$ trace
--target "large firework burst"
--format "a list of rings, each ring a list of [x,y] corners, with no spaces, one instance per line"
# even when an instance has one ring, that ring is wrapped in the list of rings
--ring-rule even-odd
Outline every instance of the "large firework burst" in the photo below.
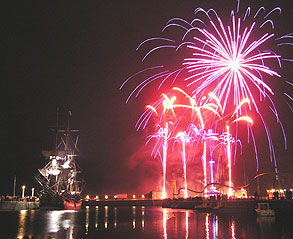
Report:
[[[138,50],[151,42],[156,42],[160,44],[152,48],[146,53],[142,59],[143,62],[153,52],[168,48],[175,49],[177,53],[184,48],[189,50],[190,57],[185,57],[181,62],[181,66],[178,66],[175,70],[162,65],[145,69],[132,76],[123,83],[122,87],[131,79],[143,73],[157,71],[139,83],[129,96],[127,102],[131,96],[136,96],[148,85],[156,81],[160,81],[159,88],[168,81],[172,87],[179,81],[181,86],[183,80],[192,91],[194,95],[199,95],[205,92],[213,92],[220,100],[224,112],[236,108],[245,99],[250,99],[251,104],[261,120],[267,135],[272,160],[276,161],[270,132],[258,105],[260,101],[267,99],[266,104],[276,118],[282,130],[286,147],[286,136],[273,100],[274,90],[270,87],[267,79],[281,80],[280,75],[276,70],[269,67],[272,61],[277,65],[281,66],[282,61],[291,61],[291,59],[285,59],[279,54],[270,49],[280,46],[292,44],[292,34],[277,36],[275,32],[275,27],[272,18],[276,15],[281,13],[281,8],[277,7],[268,12],[262,6],[253,13],[249,6],[241,17],[239,10],[239,1],[237,1],[237,11],[231,10],[230,23],[223,22],[214,9],[209,9],[197,8],[195,11],[195,18],[189,21],[179,18],[171,18],[161,32],[164,32],[170,28],[179,28],[183,30],[182,38],[179,42],[169,37],[160,37],[150,38],[142,42],[137,48]],[[245,112],[252,110],[252,107],[243,107]],[[292,96],[286,93],[287,99],[292,100]],[[253,139],[253,131],[248,127]],[[233,101],[234,107],[228,107]],[[255,140],[253,140],[255,147],[256,150]]]
[[[253,111],[258,116],[258,120],[262,123],[267,137],[271,160],[274,164],[277,173],[277,162],[270,130],[263,116],[263,112],[269,110],[276,119],[284,136],[285,149],[287,145],[286,136],[274,100],[277,89],[270,86],[270,82],[283,80],[278,70],[282,65],[282,61],[293,61],[285,58],[278,52],[279,46],[292,45],[293,33],[280,36],[276,35],[273,18],[281,13],[281,8],[277,7],[268,12],[263,6],[253,12],[249,6],[243,14],[239,13],[239,7],[240,1],[237,1],[237,9],[231,11],[230,20],[222,19],[214,9],[197,8],[194,13],[195,17],[190,22],[180,18],[171,18],[161,32],[168,32],[172,29],[179,29],[183,32],[179,41],[175,40],[178,35],[178,31],[171,37],[160,37],[150,38],[142,42],[136,49],[140,50],[152,43],[157,44],[149,49],[143,57],[142,61],[146,60],[150,55],[163,49],[173,49],[179,55],[175,60],[180,63],[175,68],[163,65],[157,65],[143,70],[130,77],[122,84],[121,88],[130,80],[148,74],[133,90],[127,99],[127,103],[133,97],[137,97],[146,87],[156,82],[159,90],[166,85],[171,86],[170,93],[174,86],[185,86],[192,94],[189,107],[174,104],[175,98],[169,98],[169,94],[164,95],[144,112],[136,125],[137,129],[145,128],[151,117],[161,103],[165,104],[162,116],[168,111],[173,115],[172,130],[168,129],[168,134],[174,133],[179,121],[174,111],[175,107],[191,108],[195,110],[199,124],[195,126],[199,132],[205,132],[205,122],[201,118],[200,107],[195,107],[193,99],[200,98],[210,92],[206,102],[213,99],[217,99],[217,104],[213,104],[221,107],[221,119],[216,120],[226,122],[222,124],[223,132],[228,130],[227,134],[232,135],[232,129],[228,127],[226,119],[236,116],[235,140],[238,140],[237,122],[244,119],[247,123],[247,137],[249,142],[252,137],[257,163],[257,172],[259,169],[256,142],[252,128],[252,120],[249,116]],[[293,96],[289,93],[284,93],[292,104]],[[231,164],[231,152],[228,152],[229,164]],[[219,127],[217,123],[212,123],[210,127]],[[231,185],[231,171],[229,177]],[[290,87],[293,83],[287,82]],[[231,147],[229,142],[227,149]]]

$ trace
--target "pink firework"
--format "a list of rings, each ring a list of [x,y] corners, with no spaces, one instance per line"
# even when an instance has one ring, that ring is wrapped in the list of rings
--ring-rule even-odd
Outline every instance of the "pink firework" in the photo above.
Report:
[[[262,122],[267,139],[271,160],[277,173],[277,164],[270,129],[271,125],[267,125],[264,115],[268,117],[268,111],[275,118],[283,133],[285,149],[288,147],[284,129],[278,114],[278,110],[274,101],[278,92],[269,84],[274,81],[278,84],[282,79],[277,71],[284,61],[293,61],[292,59],[286,59],[278,52],[280,47],[293,44],[293,34],[277,36],[272,18],[281,14],[281,8],[277,7],[267,12],[263,6],[254,12],[249,6],[242,16],[239,12],[240,1],[238,0],[237,11],[232,11],[229,19],[220,17],[214,9],[196,8],[195,17],[190,22],[180,18],[173,18],[168,21],[162,32],[168,29],[168,35],[174,27],[183,31],[181,40],[173,40],[173,37],[164,37],[150,38],[142,42],[136,49],[140,51],[151,44],[152,48],[147,51],[141,61],[147,61],[150,55],[163,49],[169,49],[174,51],[176,55],[170,66],[163,64],[150,67],[139,72],[128,78],[123,84],[121,88],[132,79],[142,79],[128,96],[127,102],[134,97],[138,97],[147,86],[155,86],[159,93],[163,87],[165,92],[169,92],[146,109],[139,119],[136,126],[137,130],[145,128],[153,115],[157,114],[161,128],[151,138],[159,139],[153,151],[162,158],[164,179],[166,175],[168,141],[175,137],[178,131],[186,131],[192,142],[201,142],[203,147],[202,159],[204,171],[204,184],[207,185],[207,157],[212,154],[217,141],[221,141],[224,135],[219,136],[216,132],[225,132],[227,137],[221,144],[225,144],[227,158],[229,170],[229,195],[231,195],[232,181],[232,146],[234,141],[238,143],[238,138],[244,131],[238,129],[238,124],[241,120],[246,122],[248,143],[252,140],[255,150],[255,155],[257,163],[257,171],[259,171],[259,166],[256,141],[252,127],[253,122],[249,115],[254,111],[256,116],[253,120]],[[178,104],[173,91],[182,92],[190,102]],[[184,91],[173,86],[187,87],[193,96],[187,95]],[[209,108],[215,111],[213,116],[202,113]],[[284,95],[293,103],[293,98],[290,93]],[[178,39],[179,30],[174,33],[174,39]],[[164,105],[164,109],[158,115],[160,105]],[[190,109],[193,117],[185,117]],[[207,92],[212,92],[202,101]],[[209,130],[215,134],[209,137]],[[236,127],[230,127],[231,123],[235,123]],[[207,104],[208,100],[215,100],[211,103]],[[213,175],[211,158],[211,175]],[[234,153],[234,162],[237,157]],[[287,82],[292,88],[292,83]]]
[[[173,108],[174,101],[176,100],[176,97],[172,97],[171,100],[167,95],[163,94],[163,98],[162,102],[163,108],[161,115],[158,114],[156,108],[152,106],[147,106],[147,109],[155,113],[159,118],[160,123],[164,124],[164,128],[159,126],[159,130],[153,135],[150,136],[148,141],[154,138],[158,139],[157,140],[154,148],[152,152],[152,154],[155,158],[157,154],[159,154],[162,162],[163,174],[162,198],[163,199],[167,198],[166,187],[166,179],[167,161],[168,145],[168,141],[172,132],[170,129],[169,125],[172,125],[172,120],[177,118],[176,117],[175,112]],[[170,111],[171,113],[171,118],[167,116]],[[161,156],[160,152],[162,151],[162,156]],[[153,114],[148,114],[150,115],[149,117]]]
[[[153,135],[149,136],[148,142],[152,139],[156,138],[156,143],[154,149],[153,147],[152,156],[156,157],[158,154],[160,157],[162,162],[163,174],[163,178],[162,195],[162,199],[164,199],[167,197],[166,188],[166,179],[167,161],[168,141],[170,133],[169,131],[168,124],[169,123],[166,123],[164,128],[159,127],[159,130]],[[162,156],[161,153],[161,149],[162,151]]]
[[[181,155],[183,164],[184,178],[184,197],[188,198],[187,189],[187,177],[186,173],[187,169],[186,145],[190,142],[194,142],[196,137],[202,138],[201,134],[204,132],[205,124],[211,115],[215,115],[219,118],[221,118],[217,110],[223,108],[219,105],[219,100],[212,93],[197,100],[193,97],[191,97],[180,88],[173,88],[172,94],[167,95],[162,93],[162,98],[152,105],[148,105],[145,112],[142,115],[138,123],[139,128],[143,124],[147,124],[147,123],[152,115],[156,115],[158,122],[158,131],[148,137],[147,143],[153,139],[157,139],[153,149],[152,154],[153,158],[159,156],[162,162],[163,175],[162,198],[166,198],[166,173],[167,169],[168,147],[169,141],[173,139],[182,143],[182,148]],[[204,171],[205,185],[207,184],[206,173],[206,142],[204,141],[203,165]],[[196,131],[196,126],[192,123],[188,128],[188,133],[182,131],[178,132],[176,128],[183,128],[190,123],[188,122],[197,122],[201,130]],[[188,119],[183,117],[184,115],[188,115],[187,111],[190,111],[190,118]],[[182,100],[178,104],[176,100],[176,95]],[[206,135],[207,138],[213,135]],[[185,96],[180,98],[178,95]],[[164,127],[159,126],[164,124]]]
[[[214,9],[205,10],[201,8],[196,8],[194,20],[189,21],[179,18],[170,19],[162,31],[178,28],[184,31],[180,41],[175,40],[171,37],[164,37],[150,38],[144,41],[136,49],[142,50],[151,43],[159,43],[154,47],[148,50],[142,59],[143,62],[154,52],[163,49],[175,50],[178,54],[177,67],[170,67],[164,64],[151,67],[141,71],[127,79],[122,86],[132,79],[136,78],[142,74],[150,75],[138,84],[128,97],[127,101],[133,96],[137,97],[146,86],[159,82],[157,86],[158,90],[164,85],[185,85],[190,88],[194,96],[200,96],[209,91],[218,96],[220,103],[223,107],[222,112],[229,114],[232,108],[238,108],[244,99],[249,99],[251,104],[244,107],[236,113],[236,117],[246,114],[243,118],[247,117],[250,111],[255,110],[264,128],[267,137],[271,160],[274,162],[277,173],[277,165],[270,130],[262,115],[267,109],[272,112],[283,133],[285,148],[287,148],[287,142],[284,129],[279,117],[277,108],[275,106],[274,99],[275,91],[268,83],[273,80],[280,81],[280,75],[276,70],[278,66],[272,69],[268,66],[277,65],[281,66],[282,61],[292,61],[292,59],[286,59],[276,52],[280,46],[292,45],[292,34],[277,36],[272,17],[281,13],[281,8],[277,7],[267,12],[265,8],[261,7],[254,12],[249,6],[242,16],[239,12],[240,1],[237,1],[237,11],[231,11],[231,21],[223,21],[218,15]],[[251,125],[247,124],[248,142],[252,136],[257,161],[258,162],[256,143]],[[138,128],[145,127],[151,112],[146,112],[142,119]],[[265,100],[267,108],[259,106],[260,102]],[[185,55],[183,61],[180,54],[183,48]],[[292,100],[292,96],[286,93],[287,99]],[[187,53],[191,57],[186,57]],[[172,62],[173,66],[177,62]],[[259,167],[257,162],[257,171]]]
[[[197,29],[203,37],[194,37],[195,42],[202,46],[187,45],[192,49],[194,58],[186,58],[184,63],[189,71],[192,75],[184,80],[193,80],[188,86],[195,84],[197,82],[202,82],[194,91],[195,95],[209,88],[214,83],[213,91],[219,98],[223,106],[223,112],[226,109],[229,95],[233,95],[234,105],[238,106],[243,99],[247,98],[251,100],[258,113],[258,107],[254,98],[250,85],[256,87],[263,97],[268,96],[268,92],[273,95],[272,89],[264,82],[262,75],[265,74],[280,77],[278,73],[272,70],[263,64],[266,59],[278,59],[282,56],[280,56],[268,51],[260,52],[259,47],[275,35],[266,33],[258,39],[252,41],[250,38],[255,27],[255,23],[241,31],[241,18],[235,20],[235,16],[232,16],[232,27],[229,26],[225,28],[219,16],[216,23],[211,20],[209,21],[215,33],[197,27]],[[210,19],[210,15],[204,11]]]
[[[191,142],[189,135],[184,131],[180,131],[176,136],[176,138],[178,141],[179,139],[182,144],[182,149],[181,154],[183,166],[184,176],[184,198],[188,198],[187,183],[187,166],[186,149],[186,145]]]

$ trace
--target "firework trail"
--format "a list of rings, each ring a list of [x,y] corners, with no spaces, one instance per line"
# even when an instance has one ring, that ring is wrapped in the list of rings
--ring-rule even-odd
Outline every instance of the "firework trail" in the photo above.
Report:
[[[212,118],[210,114],[204,119],[203,115],[203,111],[207,111],[211,112],[216,115],[221,119],[220,113],[219,115],[218,110],[219,109],[223,110],[218,99],[213,93],[208,93],[208,97],[204,96],[197,102],[195,96],[191,97],[180,88],[172,88],[185,95],[189,99],[190,105],[180,105],[179,107],[191,108],[193,112],[196,112],[196,117],[199,122],[199,128],[194,125],[193,123],[189,125],[188,129],[192,140],[193,137],[193,142],[199,140],[203,141],[203,152],[202,157],[204,176],[204,186],[206,189],[207,181],[207,143],[206,139],[216,136],[205,132],[205,126],[208,120]],[[183,149],[185,148],[185,144],[183,143],[187,138],[185,133],[184,138],[182,134],[180,135],[183,145]],[[185,184],[185,195],[187,195],[187,189]],[[184,153],[182,157],[186,157]],[[191,121],[194,122],[194,120]]]
[[[202,157],[204,166],[205,187],[207,184],[207,151],[210,151],[210,178],[211,188],[213,191],[213,163],[216,163],[212,158],[213,152],[218,145],[222,144],[226,144],[226,151],[228,163],[229,175],[229,188],[228,197],[232,196],[232,168],[231,155],[232,149],[231,144],[236,142],[240,142],[240,140],[235,140],[230,133],[230,129],[229,125],[235,123],[242,121],[246,122],[247,124],[252,125],[254,121],[247,115],[242,116],[238,113],[241,109],[243,107],[250,104],[249,99],[244,99],[235,110],[233,114],[225,116],[224,118],[230,117],[226,122],[227,126],[225,128],[226,132],[220,135],[211,129],[200,128],[205,125],[204,124],[197,127],[193,124],[190,124],[188,128],[190,136],[193,141],[199,141],[204,143],[204,149]],[[222,109],[221,105],[215,104],[212,106]],[[223,121],[223,118],[215,111],[219,117],[219,120]],[[219,102],[217,98],[213,98],[214,102]],[[236,146],[235,151],[238,150]],[[216,142],[216,145],[213,143]]]
[[[167,197],[166,190],[166,176],[167,162],[168,142],[168,141],[170,134],[168,126],[168,123],[166,123],[164,128],[160,127],[159,128],[158,132],[153,135],[149,136],[147,143],[152,139],[156,138],[156,143],[154,149],[153,147],[152,156],[156,157],[159,154],[160,157],[162,162],[163,174],[163,178],[162,195],[162,199],[164,199]],[[161,148],[162,150],[162,155],[161,157],[160,150]]]
[[[162,98],[154,104],[147,106],[145,111],[140,119],[143,122],[139,122],[138,125],[145,124],[154,113],[156,115],[159,121],[159,125],[164,125],[164,127],[160,127],[156,133],[148,137],[147,143],[152,139],[156,139],[155,145],[152,151],[152,156],[156,157],[158,154],[161,159],[163,170],[163,175],[162,198],[166,198],[166,173],[167,165],[168,145],[170,139],[180,140],[182,144],[182,150],[181,154],[182,158],[184,175],[184,189],[185,187],[184,197],[188,198],[187,189],[186,166],[187,166],[186,149],[186,144],[190,142],[192,137],[202,137],[200,134],[204,133],[205,124],[212,114],[217,116],[218,118],[222,118],[218,112],[221,107],[217,98],[212,93],[197,100],[195,97],[191,97],[180,88],[173,88],[171,95],[162,94]],[[179,127],[182,123],[185,128],[186,121],[190,122],[198,122],[200,130],[196,131],[197,127],[192,123],[188,128],[189,134],[183,131],[177,133],[177,127]],[[202,158],[204,171],[205,185],[207,184],[206,161],[206,142],[203,141],[204,152]],[[176,95],[180,94],[184,96],[183,103],[178,104],[176,101]],[[183,119],[183,115],[186,115],[188,110],[191,111],[191,116],[189,120]],[[212,137],[211,134],[205,137]],[[191,140],[195,143],[195,138]],[[178,110],[180,109],[185,109],[182,111]],[[169,127],[171,124],[172,128]]]
[[[228,137],[227,144],[227,154],[228,160],[229,176],[229,188],[228,197],[231,197],[232,195],[232,171],[231,154],[231,148],[230,137]],[[226,131],[228,136],[230,135],[230,130],[228,125],[226,128],[228,130]]]
[[[230,132],[230,127],[228,123],[226,127],[226,132],[219,136],[220,143],[226,145],[228,164],[229,185],[228,197],[231,197],[233,193],[232,190],[233,183],[232,182],[232,155],[231,157],[232,149],[232,143],[236,144],[235,151],[236,153],[237,149],[237,142],[241,143],[239,139],[235,140]],[[232,122],[230,124],[241,121],[243,121],[247,123],[247,125],[251,125],[253,124],[253,120],[247,115],[243,116],[239,115],[238,113],[241,109],[246,104],[250,105],[250,101],[246,98],[241,101],[238,106],[235,110],[231,117]],[[236,114],[236,119],[233,119]]]
[[[179,139],[181,141],[182,145],[182,149],[181,154],[183,166],[184,176],[184,198],[188,198],[187,185],[187,167],[186,150],[186,143],[187,145],[190,141],[190,138],[188,134],[185,132],[180,131],[176,136],[176,139]]]
[[[213,93],[209,93],[207,97],[204,96],[197,101],[195,97],[191,97],[185,92],[181,89],[176,87],[172,89],[183,94],[187,98],[189,99],[189,105],[179,104],[174,104],[173,106],[174,108],[179,107],[190,109],[197,114],[191,114],[195,115],[195,119],[190,120],[194,123],[196,118],[199,122],[199,130],[193,123],[188,126],[189,134],[185,133],[179,133],[179,137],[183,144],[184,153],[182,154],[184,165],[186,167],[185,150],[185,143],[191,140],[194,142],[201,138],[204,139],[215,137],[216,136],[205,132],[205,126],[208,121],[209,120],[213,119],[212,115],[216,115],[220,119],[222,118],[218,112],[219,108],[222,112],[222,108],[217,97]],[[203,140],[203,151],[202,158],[204,174],[204,186],[208,185],[207,184],[207,144],[206,140]],[[187,189],[185,184],[185,196],[187,196]],[[210,113],[204,116],[205,111]],[[184,168],[185,175],[186,176],[186,169]],[[185,177],[185,183],[187,179]]]
[[[166,123],[166,125],[164,129],[165,132],[164,135],[163,154],[163,186],[162,195],[162,199],[165,199],[167,197],[166,190],[166,176],[167,162],[167,158],[168,142],[168,135],[169,131],[168,127],[168,123]]]
[[[159,153],[160,156],[160,149],[162,149],[162,157],[159,158],[161,158],[163,171],[163,178],[162,195],[162,199],[163,199],[167,198],[166,187],[166,179],[167,161],[168,145],[168,141],[172,132],[169,128],[169,125],[172,125],[172,120],[177,118],[176,117],[175,112],[173,108],[174,101],[176,100],[176,97],[172,97],[171,100],[167,95],[163,94],[162,93],[163,98],[162,102],[163,108],[162,112],[160,116],[159,115],[155,107],[151,106],[147,106],[147,110],[148,109],[153,112],[158,116],[159,116],[161,121],[163,121],[164,126],[163,128],[159,126],[159,128],[158,132],[153,135],[150,136],[148,142],[147,140],[147,144],[151,139],[156,138],[157,140],[154,148],[151,154],[155,156]],[[169,110],[170,112],[171,110],[171,115],[172,117],[170,123],[167,118]]]
[[[181,156],[183,165],[184,179],[184,197],[188,198],[187,187],[187,168],[186,145],[191,142],[195,142],[203,144],[203,152],[202,157],[204,177],[204,186],[207,186],[207,151],[210,150],[210,154],[215,149],[212,149],[211,142],[222,140],[225,144],[227,148],[227,153],[229,172],[229,195],[230,197],[232,192],[231,145],[232,136],[229,132],[222,134],[219,138],[219,134],[210,129],[206,129],[206,124],[213,119],[212,115],[217,116],[218,120],[222,120],[220,113],[222,113],[222,107],[219,103],[219,99],[213,94],[208,94],[208,96],[204,96],[198,100],[194,97],[189,96],[186,92],[179,88],[175,87],[170,95],[162,94],[162,99],[160,100],[161,104],[148,105],[145,111],[150,111],[158,117],[159,121],[159,125],[164,125],[164,127],[158,126],[158,131],[154,134],[148,137],[147,143],[152,139],[156,139],[156,143],[152,151],[152,156],[156,157],[158,154],[162,161],[163,175],[162,198],[166,198],[166,173],[167,167],[168,145],[170,140],[175,139],[175,142],[182,142],[182,147]],[[245,121],[251,124],[253,123],[252,119],[246,115],[242,116],[238,114],[242,107],[250,104],[249,99],[244,99],[235,110],[226,123],[230,123],[230,124],[241,121]],[[178,112],[176,114],[177,109],[186,109],[180,114],[187,114],[186,110],[191,111],[191,116],[189,120],[182,120]],[[193,122],[187,126],[187,131],[180,131],[176,134],[176,129],[181,122],[185,128],[186,122]],[[177,103],[176,98],[179,94],[183,95],[185,100],[186,98],[188,103]],[[149,116],[145,116],[141,121],[148,121]],[[212,164],[211,167],[211,173],[210,177],[212,182],[213,182]],[[198,122],[198,127],[193,123]],[[229,126],[225,127],[228,131]],[[210,144],[208,149],[208,141]],[[169,127],[171,124],[172,128]]]
[[[205,122],[202,111],[207,110],[211,112],[221,118],[219,114],[218,113],[218,109],[222,109],[221,105],[219,105],[219,101],[215,95],[210,93],[208,97],[204,96],[197,102],[195,97],[190,96],[181,89],[179,88],[172,88],[179,92],[183,94],[189,99],[190,105],[181,105],[177,107],[183,107],[192,109],[193,112],[196,112],[197,119],[199,120],[200,124],[199,123],[200,131],[195,125],[191,124],[189,127],[190,132],[191,130],[191,134],[196,136],[196,140],[197,139],[199,135],[205,131]],[[207,143],[205,139],[203,142],[203,151],[202,158],[204,173],[204,188],[207,184]],[[187,193],[187,189],[185,189],[186,195]],[[185,144],[183,147],[185,148]],[[210,114],[209,117],[207,118],[210,118]],[[215,101],[216,103],[213,102]]]

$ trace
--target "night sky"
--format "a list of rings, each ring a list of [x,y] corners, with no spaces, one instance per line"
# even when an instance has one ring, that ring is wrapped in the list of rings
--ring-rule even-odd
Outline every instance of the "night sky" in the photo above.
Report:
[[[17,193],[20,194],[22,184],[29,188],[36,187],[34,176],[46,162],[40,151],[54,147],[54,135],[49,131],[49,127],[55,124],[57,106],[62,110],[71,109],[73,115],[71,123],[73,128],[81,130],[79,143],[80,155],[78,162],[83,172],[83,176],[86,181],[85,193],[93,194],[114,193],[146,193],[158,187],[161,170],[159,160],[149,157],[151,150],[144,146],[148,131],[135,131],[135,123],[147,104],[153,103],[153,99],[148,99],[148,89],[137,99],[125,104],[126,99],[132,88],[119,89],[120,85],[130,76],[146,67],[157,63],[155,58],[151,58],[145,65],[141,63],[142,53],[135,50],[142,41],[148,38],[161,35],[161,30],[170,18],[179,17],[189,20],[193,19],[193,9],[214,7],[221,16],[229,16],[230,10],[236,8],[236,0],[178,0],[158,1],[127,0],[99,1],[83,1],[22,1],[7,3],[1,6],[0,14],[1,84],[1,114],[0,118],[1,140],[0,194],[13,194],[13,176],[17,176]],[[293,172],[293,154],[292,145],[293,141],[292,112],[286,104],[280,103],[280,116],[283,121],[288,139],[288,150],[284,152],[284,146],[281,135],[276,129],[271,132],[276,144],[276,151],[281,171]],[[279,5],[283,10],[281,16],[276,17],[276,32],[279,36],[293,32],[292,16],[293,12],[293,0],[249,1],[241,0],[241,8],[252,6],[254,11],[263,4],[269,9]],[[293,63],[284,63],[280,73],[285,80],[293,82]],[[271,165],[267,154],[260,147],[260,160],[264,164]],[[276,84],[276,91],[286,91],[293,95],[292,87]],[[255,162],[252,158],[247,163],[252,169],[250,174],[255,175]],[[282,51],[293,58],[293,45]],[[251,158],[250,151],[243,154]],[[259,140],[265,137],[257,134]],[[270,123],[276,119],[268,119]],[[272,166],[267,168],[272,172]]]

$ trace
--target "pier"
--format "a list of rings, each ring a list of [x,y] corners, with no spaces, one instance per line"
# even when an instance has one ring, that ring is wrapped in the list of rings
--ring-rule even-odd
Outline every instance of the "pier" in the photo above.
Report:
[[[39,202],[35,202],[17,201],[4,201],[0,203],[0,210],[16,210],[14,211],[23,210],[28,210],[39,209]]]
[[[154,200],[150,199],[118,199],[100,200],[96,200],[92,199],[94,200],[84,200],[82,204],[82,206],[83,208],[88,207],[93,208],[97,206],[162,206],[162,200],[158,199]]]

